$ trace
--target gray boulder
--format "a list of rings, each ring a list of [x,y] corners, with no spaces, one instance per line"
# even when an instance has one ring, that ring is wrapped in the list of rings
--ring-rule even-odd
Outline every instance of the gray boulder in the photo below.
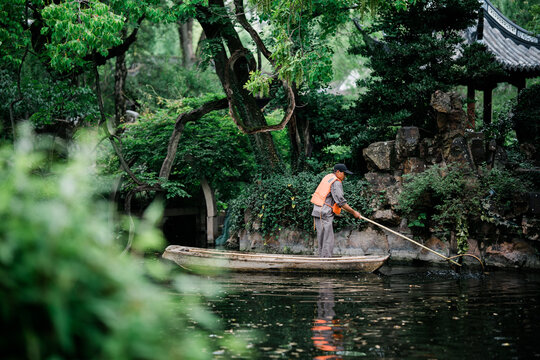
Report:
[[[363,155],[368,165],[368,169],[373,170],[382,170],[384,171],[391,170],[393,165],[395,162],[395,151],[394,149],[395,145],[395,141],[386,141],[382,142],[377,142],[369,145],[367,148],[363,149]]]
[[[420,132],[417,127],[402,127],[397,132],[395,145],[396,157],[398,161],[402,161],[404,159],[408,157],[419,157]]]

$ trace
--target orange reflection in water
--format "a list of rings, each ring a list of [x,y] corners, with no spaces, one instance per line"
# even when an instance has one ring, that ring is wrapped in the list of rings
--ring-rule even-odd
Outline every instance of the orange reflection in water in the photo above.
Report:
[[[343,343],[343,328],[341,327],[339,319],[335,319],[333,286],[331,282],[321,282],[319,289],[319,297],[317,303],[317,318],[313,320],[313,325],[311,329],[313,334],[311,338],[315,347],[320,350],[326,352],[336,352],[344,350]],[[313,358],[319,360],[328,359],[341,359],[341,357],[335,354],[327,354],[315,357]]]

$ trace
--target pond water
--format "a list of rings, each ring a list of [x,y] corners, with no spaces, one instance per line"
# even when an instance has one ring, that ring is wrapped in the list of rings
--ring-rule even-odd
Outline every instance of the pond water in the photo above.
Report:
[[[319,359],[390,358],[438,359],[488,358],[493,359],[521,359],[540,358],[540,275],[502,272],[457,274],[451,270],[384,266],[379,274],[325,276],[294,274],[229,274],[213,278],[221,287],[220,295],[209,301],[208,305],[217,316],[225,331],[245,339],[251,358]],[[223,348],[214,352],[214,358],[236,358],[234,350]]]

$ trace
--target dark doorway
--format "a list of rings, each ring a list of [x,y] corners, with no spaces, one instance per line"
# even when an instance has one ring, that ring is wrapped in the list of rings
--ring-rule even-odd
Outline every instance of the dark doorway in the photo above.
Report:
[[[200,246],[200,238],[197,227],[197,215],[183,215],[181,216],[170,216],[166,218],[163,224],[163,232],[168,244],[190,246]]]

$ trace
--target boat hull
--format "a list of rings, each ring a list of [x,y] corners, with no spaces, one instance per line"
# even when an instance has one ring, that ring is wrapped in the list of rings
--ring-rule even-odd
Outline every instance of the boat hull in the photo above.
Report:
[[[182,267],[190,270],[209,269],[240,272],[266,272],[270,271],[283,272],[355,272],[371,273],[380,268],[388,258],[388,255],[346,256],[341,257],[323,258],[313,256],[278,254],[268,254],[218,250],[172,245],[167,247],[162,256],[166,259],[173,261]]]

